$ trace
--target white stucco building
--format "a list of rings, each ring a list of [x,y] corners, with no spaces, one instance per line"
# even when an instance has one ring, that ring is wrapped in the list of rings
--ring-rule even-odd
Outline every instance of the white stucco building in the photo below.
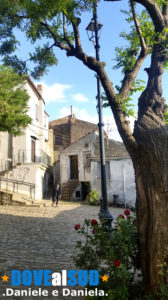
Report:
[[[71,199],[84,199],[85,191],[85,183],[90,182],[92,190],[96,190],[101,192],[100,160],[99,143],[99,136],[97,131],[88,134],[84,137],[72,144],[61,152],[60,157],[60,182],[63,189],[68,190],[67,185],[72,192]],[[109,203],[114,200],[114,195],[117,195],[118,201],[121,203],[125,203],[131,207],[135,206],[136,195],[135,188],[135,180],[132,162],[127,151],[122,143],[113,140],[105,139],[106,163],[107,189]],[[74,181],[75,182],[74,186],[74,192],[72,186]]]
[[[35,86],[31,79],[28,79],[25,86],[30,96],[28,104],[29,110],[27,114],[32,118],[32,123],[25,128],[23,132],[23,135],[15,137],[5,132],[0,132],[0,166],[1,184],[0,188],[5,188],[7,184],[9,190],[15,191],[37,199],[43,198],[47,194],[49,173],[50,157],[50,152],[49,147],[45,147],[48,140],[48,115],[45,111],[45,103],[42,94],[42,85]]]

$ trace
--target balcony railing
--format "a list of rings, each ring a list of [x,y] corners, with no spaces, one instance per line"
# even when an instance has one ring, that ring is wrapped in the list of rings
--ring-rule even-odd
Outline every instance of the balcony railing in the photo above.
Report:
[[[36,152],[33,156],[31,150],[19,150],[17,154],[14,155],[13,160],[13,164],[15,165],[19,163],[19,164],[28,163],[41,163],[47,166],[50,166],[51,164],[51,159],[49,155],[45,152],[43,150],[39,150],[37,155]]]
[[[51,159],[49,155],[45,152],[43,150],[39,150],[37,155],[36,153],[32,158],[32,154],[31,150],[20,150],[16,153],[14,153],[13,158],[14,159],[0,159],[0,172],[6,171],[10,169],[18,164],[29,163],[41,163],[48,167],[49,166],[51,165]]]

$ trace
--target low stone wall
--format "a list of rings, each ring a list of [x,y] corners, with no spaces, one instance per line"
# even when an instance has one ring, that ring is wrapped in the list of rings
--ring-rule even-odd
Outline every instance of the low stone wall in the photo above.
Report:
[[[0,191],[0,205],[11,205],[12,203],[12,194],[6,192]]]

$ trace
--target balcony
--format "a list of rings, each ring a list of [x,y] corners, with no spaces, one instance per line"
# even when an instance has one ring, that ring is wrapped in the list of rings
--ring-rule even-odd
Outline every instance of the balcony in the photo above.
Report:
[[[49,155],[44,151],[42,150],[38,150],[36,155],[34,152],[32,156],[32,151],[30,150],[22,149],[24,150],[19,150],[17,154],[14,153],[13,160],[13,165],[21,164],[26,163],[40,163],[45,165],[46,166],[50,166],[51,164],[51,159]]]

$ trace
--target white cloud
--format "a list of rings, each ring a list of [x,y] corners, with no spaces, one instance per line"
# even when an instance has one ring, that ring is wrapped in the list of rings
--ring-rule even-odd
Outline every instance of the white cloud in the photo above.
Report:
[[[122,141],[117,129],[117,127],[115,123],[113,115],[112,114],[107,116],[107,115],[103,117],[103,121],[105,125],[104,128],[108,135],[110,139],[113,139],[118,141]],[[88,112],[84,109],[78,109],[78,108],[73,106],[73,112],[76,116],[78,119],[98,124],[98,116],[96,115],[92,116],[88,114]],[[66,107],[65,107],[60,110],[60,118],[71,114],[70,109],[69,109]],[[132,131],[133,129],[135,119],[131,117],[129,118]]]
[[[77,93],[77,94],[72,95],[72,100],[73,100],[77,102],[89,102],[89,99],[81,93]]]
[[[63,107],[60,111],[60,115],[59,118],[60,118],[70,115],[70,111],[67,107]]]
[[[42,95],[46,103],[53,102],[62,103],[67,101],[65,95],[66,90],[71,89],[71,86],[66,84],[63,84],[55,83],[52,85],[50,85],[50,86],[43,82],[41,83],[35,83],[38,84],[42,84],[43,88],[43,90]]]

